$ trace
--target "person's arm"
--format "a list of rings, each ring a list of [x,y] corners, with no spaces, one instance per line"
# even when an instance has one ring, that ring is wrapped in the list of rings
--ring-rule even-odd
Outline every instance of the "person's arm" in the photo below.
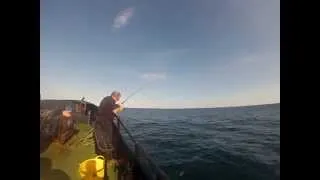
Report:
[[[123,111],[124,110],[124,106],[121,104],[115,104],[114,108],[115,107],[113,110],[113,113],[117,114]]]

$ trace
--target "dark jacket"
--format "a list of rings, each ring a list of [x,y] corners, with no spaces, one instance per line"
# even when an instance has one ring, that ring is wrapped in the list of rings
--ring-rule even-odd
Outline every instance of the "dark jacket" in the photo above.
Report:
[[[119,107],[116,103],[111,96],[108,96],[106,97],[101,101],[99,106],[98,111],[97,117],[101,117],[98,119],[106,119],[111,120],[115,117],[114,116],[113,110]]]

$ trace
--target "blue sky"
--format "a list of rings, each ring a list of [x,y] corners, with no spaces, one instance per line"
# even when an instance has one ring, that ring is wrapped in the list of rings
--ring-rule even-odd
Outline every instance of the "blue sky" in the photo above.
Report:
[[[132,107],[173,108],[234,106],[259,104],[280,102],[280,2],[275,0],[132,0],[42,0],[41,4],[41,44],[40,91],[43,98],[52,99],[80,99],[83,95],[87,100],[97,104],[105,96],[113,90],[120,90],[125,98],[142,85],[151,82],[139,93],[131,98],[125,106]]]

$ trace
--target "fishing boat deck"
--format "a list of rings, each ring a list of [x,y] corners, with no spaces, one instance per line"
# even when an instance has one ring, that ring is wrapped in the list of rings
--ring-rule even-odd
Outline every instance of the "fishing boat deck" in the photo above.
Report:
[[[40,180],[77,180],[81,179],[78,169],[81,162],[88,159],[96,157],[94,150],[94,144],[75,146],[77,145],[71,145],[69,149],[67,148],[69,143],[75,142],[79,137],[87,136],[86,135],[91,128],[91,127],[84,123],[80,123],[79,128],[80,130],[78,134],[68,141],[67,146],[63,146],[55,142],[50,145],[47,150],[40,155]]]
[[[77,119],[79,131],[77,135],[72,137],[64,146],[55,142],[51,143],[51,137],[48,136],[40,130],[40,180],[77,180],[81,179],[79,172],[79,166],[83,161],[94,158],[96,157],[94,143],[81,143],[77,144],[81,138],[86,137],[91,129],[87,121],[88,118],[80,112],[72,114],[76,121]],[[138,143],[136,142],[131,134],[121,121],[119,117],[117,116],[113,125],[114,129],[118,129],[118,131],[113,131],[112,140],[112,145],[116,153],[115,157],[120,164],[119,168],[125,171],[118,172],[127,180],[137,180],[135,179],[143,180],[147,179],[154,180],[169,180],[169,177],[157,165]],[[67,104],[74,104],[73,101],[52,100],[50,101],[44,101],[47,103],[42,103],[40,110],[53,109],[63,108]],[[49,105],[53,106],[50,109]],[[41,120],[40,122],[40,128],[41,126]],[[49,127],[53,127],[50,124]]]

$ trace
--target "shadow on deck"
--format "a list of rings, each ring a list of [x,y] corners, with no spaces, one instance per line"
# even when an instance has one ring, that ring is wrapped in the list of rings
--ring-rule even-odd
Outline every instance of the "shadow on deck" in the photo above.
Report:
[[[40,158],[40,177],[41,179],[50,180],[71,180],[69,176],[63,171],[59,169],[52,169],[52,160],[48,158]]]
[[[49,147],[52,142],[51,138],[48,138],[41,134],[40,135],[40,154],[46,151]]]

